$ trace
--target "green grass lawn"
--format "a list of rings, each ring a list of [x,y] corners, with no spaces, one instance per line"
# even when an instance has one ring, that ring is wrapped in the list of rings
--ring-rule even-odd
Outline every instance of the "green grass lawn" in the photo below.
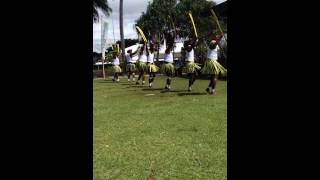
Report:
[[[120,83],[112,83],[111,79],[93,81],[93,92],[94,138],[93,150],[94,164],[93,168],[94,180],[119,179],[131,179],[135,180],[146,179],[149,175],[154,179],[199,179],[222,180],[227,179],[227,81],[218,81],[216,96],[210,96],[204,91],[208,84],[208,80],[197,80],[194,85],[192,93],[186,92],[188,80],[183,78],[173,78],[172,83],[172,92],[162,92],[165,82],[164,77],[157,76],[153,88],[138,86],[134,85],[130,86],[126,78],[122,77]]]

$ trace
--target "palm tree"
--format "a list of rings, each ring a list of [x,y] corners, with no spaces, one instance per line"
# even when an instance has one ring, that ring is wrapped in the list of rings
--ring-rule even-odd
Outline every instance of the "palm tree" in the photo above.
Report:
[[[98,9],[102,10],[102,11],[105,15],[109,16],[112,11],[113,10],[109,7],[108,2],[107,0],[93,0],[93,18],[94,22],[97,22],[99,19]]]
[[[120,0],[120,8],[119,6],[120,15],[119,20],[120,18],[120,30],[121,46],[122,56],[122,60],[125,61],[125,44],[124,37],[123,22],[123,0]]]

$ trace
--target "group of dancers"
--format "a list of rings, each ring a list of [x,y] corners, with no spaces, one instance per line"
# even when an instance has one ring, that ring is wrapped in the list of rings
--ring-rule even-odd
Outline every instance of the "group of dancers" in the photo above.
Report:
[[[160,68],[155,65],[155,57],[154,55],[155,49],[153,44],[150,44],[149,49],[145,42],[140,49],[138,48],[136,52],[132,52],[132,50],[128,50],[126,56],[126,71],[128,75],[128,82],[145,85],[145,80],[146,74],[149,74],[149,87],[151,88],[153,84],[156,74],[159,70],[167,76],[165,85],[164,89],[170,91],[171,89],[171,82],[175,71],[173,55],[173,44],[169,44],[165,51],[164,59],[163,63]],[[202,69],[195,61],[194,49],[197,44],[198,39],[193,40],[192,37],[184,43],[185,55],[185,64],[184,69],[187,74],[189,79],[188,86],[188,92],[192,91],[192,87],[196,79],[197,71],[201,71],[202,73],[210,76],[210,81],[208,86],[206,90],[208,94],[213,95],[216,93],[216,84],[219,73],[225,73],[226,69],[218,63],[218,54],[220,50],[219,45],[219,39],[215,39],[210,41],[208,48],[207,57],[204,65]],[[119,75],[122,71],[120,67],[119,54],[118,52],[113,52],[112,65],[112,72],[114,73],[113,82],[119,82]],[[137,61],[133,61],[133,56],[139,52],[139,57]],[[138,78],[136,82],[135,76],[135,72],[138,72]]]

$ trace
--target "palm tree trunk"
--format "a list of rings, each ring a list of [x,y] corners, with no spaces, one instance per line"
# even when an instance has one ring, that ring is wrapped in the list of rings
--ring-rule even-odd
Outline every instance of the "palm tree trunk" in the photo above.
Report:
[[[123,0],[120,0],[120,29],[121,45],[122,57],[122,61],[125,61],[125,45],[124,36],[123,21]]]
[[[101,51],[102,65],[103,77],[104,81],[106,79],[105,72],[105,67],[104,62],[105,64],[105,58],[103,45],[104,37],[103,38],[104,28],[102,18],[103,17],[100,17],[101,25]]]

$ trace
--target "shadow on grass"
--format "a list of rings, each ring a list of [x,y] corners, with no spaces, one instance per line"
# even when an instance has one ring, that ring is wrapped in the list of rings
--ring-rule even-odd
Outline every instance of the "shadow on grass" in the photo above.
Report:
[[[127,83],[121,83],[119,84],[129,86],[131,84]]]
[[[177,93],[181,92],[185,92],[188,90],[169,90],[171,91],[162,89],[161,93],[166,93],[179,92]]]
[[[111,80],[107,80],[103,81],[104,80],[97,82],[99,83],[115,83],[116,85],[116,82],[114,82]],[[118,82],[118,84],[119,84],[119,83]]]
[[[132,85],[129,87],[140,88],[145,88],[147,86],[143,85]]]
[[[203,93],[195,92],[191,93],[193,92],[189,92],[185,93],[179,93],[176,95],[181,96],[195,95],[205,95],[208,93]]]
[[[127,85],[135,86],[135,84],[126,82],[127,83],[121,83],[119,84],[124,85],[129,86]]]
[[[147,85],[143,85],[132,83],[124,82],[119,84],[132,87],[142,88],[140,87],[147,87]]]
[[[145,88],[141,90],[145,91],[155,91],[164,90],[164,88]]]

